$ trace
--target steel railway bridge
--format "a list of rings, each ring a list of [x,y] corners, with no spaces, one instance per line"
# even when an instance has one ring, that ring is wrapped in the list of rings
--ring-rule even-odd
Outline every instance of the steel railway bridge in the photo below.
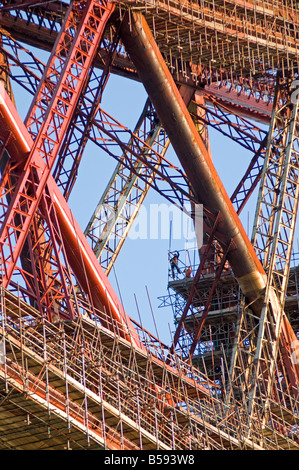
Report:
[[[295,0],[130,0],[42,1],[0,1],[1,48],[0,63],[0,163],[1,181],[0,204],[0,449],[221,450],[262,450],[299,449],[299,419],[298,268],[292,262],[299,184],[298,110],[299,6]],[[170,297],[163,299],[175,306],[175,330],[171,345],[166,345],[126,313],[108,278],[149,189],[184,211],[188,203],[192,208],[188,215],[196,225],[197,207],[203,207],[203,245],[198,246],[199,259],[190,277],[169,278]],[[80,227],[67,204],[90,141],[116,160],[116,167],[85,230]],[[102,98],[111,73],[142,83],[148,97],[135,128],[130,129],[102,109]],[[247,168],[229,196],[214,166],[209,143],[210,127],[252,153]],[[238,216],[257,191],[256,210],[252,235],[247,234]],[[15,107],[14,86],[31,98],[25,119],[21,119]],[[166,157],[170,145],[175,150],[179,166]],[[44,50],[48,57],[47,64],[40,59]],[[103,206],[111,211],[113,218],[103,212]]]

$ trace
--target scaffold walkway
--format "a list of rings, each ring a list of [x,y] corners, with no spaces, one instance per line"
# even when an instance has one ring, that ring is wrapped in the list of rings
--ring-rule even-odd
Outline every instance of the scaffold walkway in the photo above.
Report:
[[[0,426],[1,432],[0,449],[79,449],[83,448],[136,450],[141,449],[179,450],[198,449],[270,449],[299,448],[293,414],[286,415],[285,421],[273,415],[271,426],[261,429],[257,418],[256,426],[249,429],[240,402],[226,407],[215,384],[193,367],[183,362],[177,354],[171,356],[168,350],[148,334],[147,341],[147,352],[134,347],[126,340],[96,322],[88,316],[54,324],[40,317],[39,313],[11,292],[1,290],[1,340],[2,350],[0,374]],[[288,430],[288,435],[281,433],[283,423]]]

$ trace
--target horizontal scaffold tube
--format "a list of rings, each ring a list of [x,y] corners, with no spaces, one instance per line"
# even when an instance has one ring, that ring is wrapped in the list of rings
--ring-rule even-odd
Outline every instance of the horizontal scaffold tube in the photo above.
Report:
[[[161,121],[169,137],[173,147],[184,169],[199,203],[203,205],[218,218],[217,230],[221,237],[221,243],[226,247],[230,246],[227,258],[243,293],[246,297],[255,313],[260,314],[264,303],[264,295],[267,282],[267,276],[245,231],[215,168],[211,158],[180,95],[177,87],[165,62],[146,21],[141,13],[130,12],[130,17],[124,18],[121,28],[121,37],[125,47],[136,67],[138,74]],[[299,379],[299,351],[297,338],[284,313],[283,314],[281,342],[283,349],[288,351],[288,370],[291,376],[295,371],[296,379],[293,375],[293,384]],[[279,318],[280,310],[274,291],[270,290],[271,307],[275,318]]]

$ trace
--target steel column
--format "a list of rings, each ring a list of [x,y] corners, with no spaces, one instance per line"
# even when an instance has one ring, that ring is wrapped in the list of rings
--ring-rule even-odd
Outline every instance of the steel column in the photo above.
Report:
[[[198,201],[215,213],[220,213],[219,230],[224,239],[224,248],[231,244],[227,257],[243,293],[251,303],[251,307],[260,316],[263,303],[263,295],[267,282],[267,276],[249,240],[218,176],[206,149],[200,140],[193,122],[181,98],[146,22],[143,16],[137,13],[132,13],[130,23],[124,22],[121,31],[123,41],[135,65],[147,91],[168,134],[174,148],[186,172]],[[287,320],[285,319],[282,332],[281,341],[289,352],[289,357],[285,360],[291,363],[291,353],[296,351],[297,339]],[[272,290],[269,294],[275,318],[279,316],[277,301],[275,294]],[[299,368],[293,365],[299,379]],[[288,341],[293,338],[293,345]]]
[[[74,18],[74,14],[71,7],[67,16],[64,28],[58,38],[57,43],[30,111],[27,121],[31,134],[35,139],[34,146],[26,162],[24,170],[19,177],[8,209],[3,219],[0,234],[2,281],[4,286],[8,286],[26,238],[30,225],[56,158],[61,142],[62,137],[69,124],[86,78],[100,39],[103,33],[107,21],[114,7],[112,4],[103,5],[91,0],[79,15],[82,19],[80,26]],[[36,180],[37,166],[35,162],[38,154],[42,156],[44,163],[44,170],[40,181]],[[55,92],[46,77],[57,80]],[[18,227],[15,222],[17,213],[21,218],[21,223]],[[75,30],[76,33],[72,39]]]

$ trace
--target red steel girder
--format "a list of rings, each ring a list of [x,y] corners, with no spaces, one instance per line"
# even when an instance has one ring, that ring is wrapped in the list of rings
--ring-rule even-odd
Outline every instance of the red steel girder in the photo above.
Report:
[[[241,211],[260,178],[264,155],[263,131],[253,124],[247,121],[243,116],[268,124],[272,107],[270,90],[267,91],[268,100],[264,101],[261,89],[261,96],[252,95],[252,85],[244,79],[230,87],[224,80],[217,85],[206,85],[204,89],[197,90],[196,95],[204,97],[207,123],[255,153],[254,157],[231,198],[238,213]],[[68,197],[75,179],[84,144],[84,137],[79,135],[88,126],[91,130],[91,119],[89,112],[88,98],[84,92],[81,96],[80,109],[76,109],[77,126],[74,120],[71,128],[68,129],[68,136],[65,140],[60,151],[54,174],[60,186],[64,188],[64,194]],[[36,90],[38,78],[35,71],[41,71],[43,66],[29,51],[25,51],[23,47],[5,33],[4,40],[7,48],[12,46],[14,54],[8,53],[5,49],[3,52],[13,64],[24,70],[24,77],[12,72],[10,77],[29,90],[27,81],[31,84],[32,92]],[[117,45],[115,39],[110,43],[105,39],[100,46],[101,54],[103,47],[107,49],[103,67],[102,77],[107,67],[107,62],[111,66],[112,59],[110,51],[114,51]],[[95,114],[93,120],[93,126],[97,127],[100,121]],[[33,68],[31,78],[30,70],[26,64],[28,60]],[[237,122],[230,121],[229,115],[236,116]],[[99,144],[99,137],[94,137],[94,143]],[[25,59],[23,64],[22,57],[25,53]],[[194,84],[190,84],[190,88],[194,88]],[[83,106],[86,100],[87,105]],[[112,152],[112,156],[117,157]],[[260,142],[260,148],[257,147]]]
[[[115,7],[108,2],[89,1],[82,11],[76,11],[71,4],[66,16],[62,30],[56,41],[46,69],[41,80],[39,88],[33,101],[26,120],[27,127],[34,139],[38,136],[41,141],[38,148],[41,152],[44,146],[46,152],[53,151],[52,147],[58,144],[56,134],[66,129],[68,123],[64,118],[67,114],[71,117],[93,60],[108,19]],[[47,132],[49,136],[47,143]]]
[[[231,101],[231,106],[239,110],[243,107],[243,112],[249,117],[253,117],[260,121],[268,123],[271,110],[274,88],[272,84],[274,78],[270,75],[266,80],[252,79],[248,77],[238,76],[224,70],[214,70],[209,67],[196,66],[191,63],[187,67],[186,74],[182,77],[176,69],[174,77],[178,83],[195,87],[201,93],[217,96],[222,99],[228,97]],[[39,8],[34,8],[32,12],[24,10],[15,12],[16,17],[6,14],[0,19],[0,23],[12,34],[15,39],[21,39],[34,47],[52,49],[62,19],[65,14],[66,4],[57,2],[59,7],[55,4],[43,5]],[[123,48],[118,50],[118,54],[112,65],[112,70],[117,74],[138,80],[136,72],[132,71],[133,65]],[[101,48],[97,64],[100,68],[107,52]],[[51,45],[45,46],[44,41],[51,41]],[[37,28],[39,32],[37,37],[36,32]]]
[[[214,214],[221,213],[218,228],[224,239],[221,243],[223,249],[228,249],[227,258],[243,293],[250,304],[253,311],[259,316],[263,305],[263,295],[267,282],[267,276],[251,244],[214,167],[209,154],[199,138],[194,124],[179,94],[175,84],[163,59],[144,17],[139,13],[133,13],[130,17],[130,23],[123,22],[121,36],[126,48],[135,64],[140,77],[167,132],[174,148],[187,174],[195,194],[201,202]],[[298,341],[294,332],[284,314],[281,336],[280,334],[281,347],[287,351],[287,356],[285,360],[286,370],[294,372],[299,382],[298,352],[296,348]],[[270,300],[274,313],[274,318],[279,315],[279,307],[275,293],[271,291]],[[297,355],[294,362],[293,355]]]
[[[252,167],[252,161],[248,170],[244,176],[233,196],[232,200],[237,203],[237,213],[241,210],[259,179],[261,166],[260,160],[263,160],[263,155],[257,154],[253,159],[256,163]],[[208,101],[209,105],[214,104],[215,109],[221,108],[230,109],[229,101],[224,100],[225,95],[231,96],[234,91],[227,92],[227,89],[223,83],[222,88],[218,89],[214,87],[208,86],[209,92],[207,96],[205,89],[202,93]],[[75,177],[78,164],[78,159],[75,155],[72,169],[69,171],[64,166],[65,155],[64,157],[61,151],[55,171],[59,179],[61,174],[64,178],[62,185],[65,187],[71,187]],[[237,108],[238,113],[243,114],[245,107],[249,106],[249,112],[254,106],[253,97],[246,97],[242,100],[242,96],[238,93],[238,97],[234,96],[233,101],[236,101],[237,97],[243,103],[243,107],[233,108],[234,114]],[[80,109],[77,116],[80,130],[86,125],[86,122],[90,122],[88,111],[88,106],[85,106],[83,111]],[[171,177],[171,184],[174,195],[178,194],[177,189],[173,184],[175,180]],[[114,132],[111,141],[113,147],[113,138],[120,146],[121,144]],[[66,142],[62,145],[68,150],[66,150],[73,158],[73,152],[69,150],[69,147]],[[95,119],[93,123],[94,128],[98,127],[99,119]],[[79,149],[81,144],[78,141],[78,149],[77,154],[80,160],[81,153]],[[94,142],[98,144],[102,140],[95,136]],[[156,180],[153,184],[156,190],[160,191]],[[170,195],[170,191],[166,196],[165,189],[163,189],[163,195],[167,197]],[[101,121],[104,123],[107,130],[106,119]],[[112,156],[117,159],[114,149]],[[252,144],[254,145],[255,141],[253,135]],[[266,116],[267,106],[265,106],[265,114]],[[182,205],[180,196],[179,195],[180,205]],[[103,148],[108,150],[105,144]],[[170,182],[170,177],[166,177]],[[68,172],[69,178],[66,177]],[[110,124],[107,123],[110,129]],[[73,130],[76,125],[73,125]],[[240,130],[236,129],[237,133]],[[120,134],[123,132],[120,129]]]
[[[242,114],[235,109],[231,109],[230,104],[208,94],[198,94],[196,91],[195,98],[195,103],[197,108],[201,109],[205,112],[200,114],[191,113],[192,117],[215,129],[236,142],[249,151],[256,152],[267,135],[267,132],[243,117]]]
[[[110,74],[110,69],[119,41],[119,34],[117,30],[114,39],[110,44],[103,68],[98,76],[96,72],[95,67],[96,56],[90,68],[89,75],[83,89],[71,123],[68,128],[63,142],[61,146],[55,167],[53,171],[53,175],[65,198],[68,199],[76,179],[79,165],[96,115],[101,101],[103,92]],[[86,115],[84,118],[80,110],[84,109]],[[102,43],[97,47],[100,48]]]
[[[52,230],[50,243],[52,248],[55,243],[54,250],[65,250],[65,254],[79,285],[89,294],[91,304],[96,308],[98,317],[103,321],[104,327],[108,318],[107,328],[111,329],[116,328],[121,336],[136,345],[142,348],[141,342],[137,333],[102,269],[99,263],[55,182],[50,173],[46,185],[42,193],[43,200],[39,207],[44,214],[45,221],[50,219],[50,231]],[[28,154],[33,142],[30,136],[2,86],[0,96],[1,121],[0,136],[2,141],[9,128],[13,138],[5,143],[10,156],[18,151],[19,156]],[[36,180],[40,182],[46,164],[37,152],[35,159]],[[62,282],[67,282],[67,278],[63,275],[62,270],[68,269],[68,265],[57,264],[57,270],[61,271]],[[68,293],[68,287],[64,286],[63,292]],[[54,210],[53,215],[49,213]],[[57,262],[59,257],[57,252]],[[52,270],[53,265],[49,268]]]
[[[19,177],[7,211],[3,220],[0,232],[0,246],[2,262],[2,285],[8,285],[25,241],[33,217],[54,164],[64,134],[71,120],[83,86],[107,22],[114,8],[111,3],[101,3],[94,1],[89,1],[83,10],[75,15],[71,7],[70,8],[60,35],[50,59],[28,117],[27,124],[35,141],[24,168]],[[40,180],[35,178],[39,167],[37,162],[41,155],[44,165]],[[22,222],[17,226],[15,222],[17,214]],[[54,91],[52,84],[54,76],[57,81]],[[51,78],[51,87],[48,86],[48,78]],[[77,18],[79,13],[80,21],[79,26]]]

